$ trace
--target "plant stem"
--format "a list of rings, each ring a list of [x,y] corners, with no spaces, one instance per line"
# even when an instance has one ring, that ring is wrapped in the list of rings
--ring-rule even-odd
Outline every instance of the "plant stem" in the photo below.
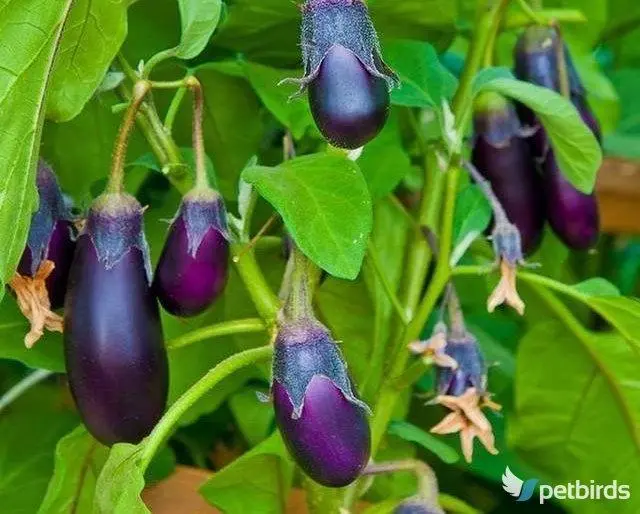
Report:
[[[137,81],[134,86],[132,97],[119,130],[116,140],[113,155],[112,165],[106,190],[110,193],[121,193],[123,189],[124,175],[124,166],[128,144],[132,129],[139,109],[146,95],[152,87],[148,81]]]
[[[265,322],[268,325],[272,324],[275,319],[280,308],[280,301],[277,296],[273,293],[256,261],[254,250],[245,251],[244,245],[237,243],[231,244],[232,255],[237,256],[233,258],[236,269],[242,280],[260,316]],[[242,257],[237,257],[240,253]]]
[[[221,322],[192,331],[168,342],[166,345],[168,350],[175,350],[202,341],[217,337],[234,334],[251,333],[263,332],[267,328],[262,320],[258,318],[248,318]]]
[[[315,319],[312,302],[314,290],[317,285],[320,274],[320,270],[301,252],[297,245],[293,244],[290,258],[291,262],[291,276],[287,277],[288,291],[285,292],[286,296],[286,300],[283,309],[283,314],[289,321],[298,321],[304,319]]]
[[[54,372],[47,370],[36,370],[25,377],[13,386],[6,392],[2,396],[0,399],[0,413],[8,406],[25,393],[32,387],[54,374]]]
[[[434,505],[438,506],[438,485],[437,478],[433,470],[425,463],[416,459],[406,459],[408,460],[386,462],[373,464],[368,465],[362,474],[369,475],[377,475],[391,473],[401,471],[409,471],[415,474],[418,480],[418,495],[426,501]]]
[[[580,24],[585,23],[589,20],[585,16],[582,11],[575,9],[547,9],[539,11],[533,11],[537,21],[534,23],[547,26],[554,24]],[[503,30],[514,30],[529,27],[532,23],[532,18],[530,14],[523,12],[515,12],[507,14],[503,24]]]
[[[414,316],[404,332],[396,351],[387,378],[375,407],[372,423],[372,456],[376,453],[393,412],[398,395],[398,391],[394,385],[395,378],[402,374],[409,358],[409,352],[403,349],[410,342],[418,338],[431,313],[448,282],[451,272],[449,262],[450,258],[453,228],[453,220],[460,170],[457,156],[446,174],[445,198],[440,237],[441,250],[433,279]],[[455,117],[457,132],[462,133],[470,116],[473,99],[472,89],[474,77],[482,65],[487,45],[495,26],[499,27],[510,0],[500,0],[491,3],[479,20],[470,48],[470,53],[466,61],[458,89],[454,97],[452,111]],[[422,244],[427,246],[423,239]]]
[[[164,127],[167,132],[171,133],[174,122],[178,112],[187,90],[186,87],[180,87],[176,92],[170,104],[165,117],[164,123]]]
[[[147,78],[150,76],[151,72],[156,65],[165,60],[174,57],[176,54],[176,48],[170,48],[157,53],[150,58],[145,65],[142,71],[142,77]]]
[[[369,263],[373,269],[388,298],[395,310],[399,318],[403,325],[407,325],[408,321],[407,317],[400,302],[395,293],[391,285],[384,274],[376,249],[370,239],[368,246],[368,250],[367,254]]]
[[[306,497],[308,510],[310,514],[340,514],[344,489],[338,489],[325,487],[304,476],[302,482],[308,497]]]
[[[464,164],[466,169],[481,190],[491,206],[494,216],[496,225],[503,223],[510,223],[507,214],[498,198],[495,194],[489,181],[485,179],[473,164],[466,160]]]
[[[140,459],[140,466],[143,471],[147,468],[157,450],[167,439],[180,419],[191,406],[220,382],[241,368],[270,359],[273,352],[272,345],[248,350],[233,355],[218,364],[186,391],[168,410],[142,444],[142,451]]]
[[[532,6],[528,5],[527,0],[517,0],[519,6],[524,14],[529,18],[530,22],[540,25],[546,24],[544,20],[535,9],[539,11],[542,9],[541,5],[534,7],[532,1]]]
[[[210,186],[206,170],[206,155],[204,142],[203,127],[204,100],[203,91],[200,83],[197,78],[193,76],[189,76],[182,82],[191,89],[193,96],[193,105],[192,136],[195,159],[196,175],[196,182],[195,187],[202,189],[209,189]]]

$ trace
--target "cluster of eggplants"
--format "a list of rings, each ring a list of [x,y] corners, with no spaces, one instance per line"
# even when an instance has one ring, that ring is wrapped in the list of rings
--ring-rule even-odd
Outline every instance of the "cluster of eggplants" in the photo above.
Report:
[[[75,248],[76,230],[74,224],[74,218],[58,184],[55,174],[49,165],[40,159],[36,176],[36,183],[39,199],[39,207],[32,218],[26,246],[19,263],[17,271],[20,275],[34,277],[44,260],[53,261],[55,268],[46,280],[46,285],[51,307],[55,309],[63,307],[69,273]]]
[[[390,103],[390,89],[398,84],[398,79],[390,68],[383,61],[377,35],[369,16],[367,6],[363,0],[307,0],[302,7],[303,15],[301,37],[304,67],[304,77],[288,80],[300,84],[300,93],[308,89],[311,112],[320,131],[331,144],[343,148],[354,149],[362,146],[378,134],[387,120]]]
[[[599,218],[597,201],[594,193],[586,194],[579,191],[563,176],[546,134],[533,113],[522,105],[518,107],[524,123],[537,130],[528,140],[534,156],[541,163],[546,211],[546,216],[553,230],[566,245],[574,249],[583,250],[592,247],[597,241],[599,233]],[[600,129],[596,120],[587,103],[586,94],[566,46],[555,28],[534,26],[526,29],[520,38],[515,49],[515,72],[518,78],[560,92],[562,85],[561,71],[565,74],[569,88],[570,98],[585,123],[600,141]],[[564,63],[565,70],[560,70]]]
[[[370,409],[355,396],[344,362],[337,345],[331,338],[329,331],[316,320],[305,319],[281,324],[274,347],[272,394],[277,424],[287,448],[303,471],[316,482],[329,487],[343,487],[354,481],[361,473],[368,462],[370,454],[370,431],[367,416]]]

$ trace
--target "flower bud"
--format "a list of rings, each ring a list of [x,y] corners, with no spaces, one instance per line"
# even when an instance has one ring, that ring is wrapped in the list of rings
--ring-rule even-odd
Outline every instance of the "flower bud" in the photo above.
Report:
[[[457,367],[446,366],[437,368],[437,387],[439,395],[460,396],[469,388],[475,388],[478,393],[482,395],[486,392],[486,365],[475,338],[470,333],[459,339],[448,339],[444,352],[457,363]]]
[[[168,387],[168,365],[157,303],[150,289],[148,249],[143,231],[142,207],[132,196],[121,194],[105,194],[97,199],[91,207],[84,232],[80,235],[71,271],[65,307],[64,351],[70,387],[82,418],[89,431],[102,443],[109,445],[119,442],[137,443],[151,431],[165,410]]]
[[[75,247],[75,228],[72,215],[66,204],[56,178],[51,167],[40,159],[36,177],[36,182],[39,198],[39,208],[33,216],[26,246],[20,261],[17,272],[21,275],[27,277],[35,277],[44,261],[52,261],[54,265],[53,271],[48,275],[45,282],[51,309],[63,307],[69,273]]]
[[[185,317],[197,315],[207,309],[222,292],[227,282],[229,245],[227,241],[227,225],[225,208],[221,197],[212,190],[191,192],[184,198],[177,215],[170,227],[168,236],[156,269],[153,289],[163,307],[172,314]]]
[[[275,343],[272,391],[277,424],[287,447],[297,463],[307,475],[320,484],[331,487],[343,487],[354,481],[360,474],[368,462],[370,454],[370,432],[367,416],[369,409],[354,394],[344,361],[336,344],[331,338],[328,330],[317,321],[307,319],[282,324]]]
[[[505,212],[510,222],[516,226],[520,234],[523,253],[528,254],[534,253],[541,241],[545,222],[542,183],[513,105],[504,97],[496,93],[489,92],[481,95],[476,102],[474,120],[476,136],[472,155],[472,163],[489,182],[493,191]]]
[[[354,149],[362,146],[376,136],[384,125],[388,116],[390,101],[389,90],[398,84],[397,76],[383,63],[379,42],[365,3],[361,0],[307,0],[303,7],[303,15],[301,41],[304,65],[304,78],[286,80],[300,84],[300,93],[308,87],[311,110],[319,129],[331,144],[344,148]]]

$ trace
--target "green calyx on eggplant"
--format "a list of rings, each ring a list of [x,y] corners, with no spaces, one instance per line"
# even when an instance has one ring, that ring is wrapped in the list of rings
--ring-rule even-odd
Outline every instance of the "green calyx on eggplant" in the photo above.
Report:
[[[168,390],[168,364],[157,302],[151,291],[148,248],[143,231],[142,206],[128,194],[108,193],[98,198],[91,207],[84,230],[78,239],[65,305],[64,353],[70,388],[83,421],[94,437],[104,444],[109,445],[120,442],[136,443],[149,434],[165,410]]]

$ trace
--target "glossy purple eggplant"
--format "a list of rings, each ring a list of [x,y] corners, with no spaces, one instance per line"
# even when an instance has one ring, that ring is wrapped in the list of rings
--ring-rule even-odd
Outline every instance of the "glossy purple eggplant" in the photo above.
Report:
[[[324,137],[335,146],[352,149],[361,147],[376,136],[382,129],[388,117],[390,102],[389,90],[385,79],[370,74],[356,56],[348,49],[336,44],[329,50],[321,65],[317,76],[309,85],[309,98],[312,114],[317,125]]]
[[[156,269],[153,285],[153,290],[165,310],[177,316],[187,317],[199,314],[206,310],[222,292],[227,282],[229,246],[227,239],[227,226],[225,209],[221,197],[213,191],[207,190],[203,192],[193,192],[186,195],[175,219],[172,224]]]
[[[119,194],[106,194],[96,200],[90,210],[85,229],[79,238],[71,271],[65,309],[64,353],[70,388],[81,416],[88,429],[100,442],[109,445],[119,442],[137,443],[149,433],[162,415],[166,405],[168,386],[168,364],[157,302],[150,289],[148,250],[143,231],[142,207],[132,196]]]
[[[510,220],[520,231],[523,252],[528,255],[537,250],[542,238],[545,218],[542,182],[524,135],[514,107],[507,99],[496,93],[484,93],[477,100],[474,114],[475,140],[472,155],[472,163],[488,181]]]
[[[356,398],[340,352],[326,328],[316,321],[305,320],[281,326],[275,344],[272,391],[277,424],[285,444],[297,463],[308,476],[320,484],[330,487],[343,487],[353,482],[361,473],[368,462],[370,454],[370,432],[367,416],[369,411],[366,405]]]
[[[41,160],[38,166],[36,182],[39,198],[39,208],[33,216],[26,246],[17,269],[20,275],[34,277],[44,260],[51,260],[56,266],[45,282],[52,310],[63,306],[67,287],[67,282],[75,248],[76,231],[70,210],[66,204],[56,178],[50,166]]]
[[[523,108],[519,111],[524,121],[537,129],[529,141],[535,157],[542,161],[543,182],[546,210],[546,216],[553,230],[568,247],[577,250],[586,250],[597,243],[599,232],[599,217],[597,201],[595,193],[587,194],[580,192],[563,176],[545,131],[531,111]],[[556,29],[549,27],[533,27],[526,30],[520,38],[515,51],[515,71],[518,78],[560,92],[562,84],[562,74],[566,78],[571,100],[585,123],[601,142],[601,134],[599,125],[588,105],[585,91],[567,48]]]
[[[389,90],[400,82],[382,59],[379,42],[365,3],[361,0],[308,0],[304,3],[301,36],[304,67],[304,76],[299,79],[286,79],[300,85],[299,95],[308,87],[311,110],[318,127],[326,139],[335,146],[352,149],[362,146],[378,134],[387,120],[390,103]]]

